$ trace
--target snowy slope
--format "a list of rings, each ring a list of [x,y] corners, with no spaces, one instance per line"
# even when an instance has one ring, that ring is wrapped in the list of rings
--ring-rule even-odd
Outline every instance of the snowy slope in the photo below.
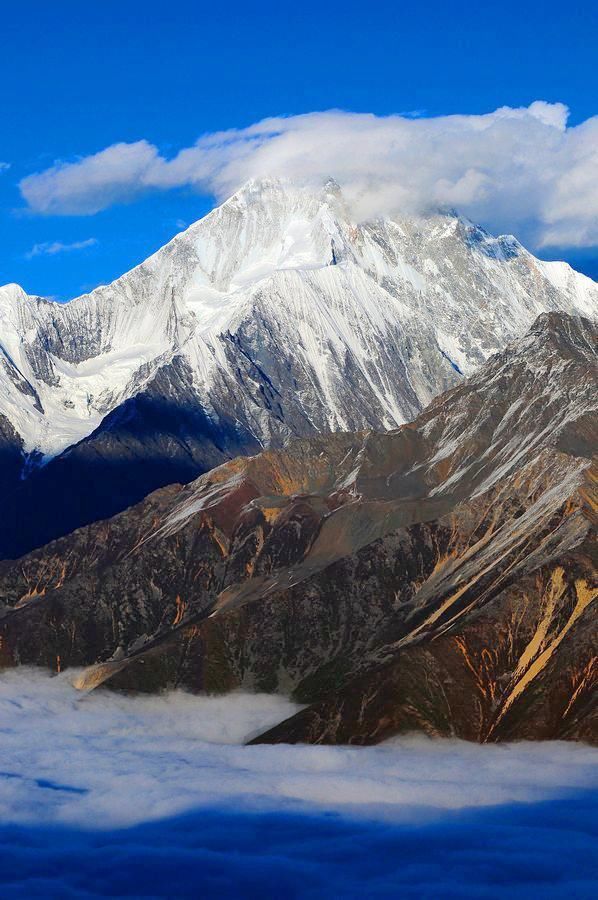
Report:
[[[22,439],[24,451],[54,456],[91,433],[105,416],[152,383],[176,361],[184,368],[197,403],[217,427],[224,414],[260,445],[279,444],[291,436],[321,430],[357,430],[365,427],[390,428],[413,418],[436,395],[460,380],[511,338],[525,331],[540,312],[559,310],[594,317],[598,308],[598,285],[564,264],[539,262],[512,237],[493,238],[458,215],[438,215],[421,220],[383,220],[360,224],[353,221],[334,182],[315,193],[277,180],[252,181],[230,199],[117,281],[63,305],[28,296],[16,284],[0,288],[0,411]]]

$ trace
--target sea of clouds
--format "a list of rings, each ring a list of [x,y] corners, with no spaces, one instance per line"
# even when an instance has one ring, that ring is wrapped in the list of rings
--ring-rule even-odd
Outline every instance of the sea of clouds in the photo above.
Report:
[[[558,743],[479,746],[458,741],[398,738],[376,747],[243,746],[244,741],[293,713],[298,708],[280,696],[234,694],[209,698],[174,692],[166,695],[129,697],[102,691],[83,696],[71,687],[69,671],[55,678],[36,670],[20,669],[2,675],[0,682],[0,895],[7,897],[225,897],[358,897],[505,897],[593,897],[598,887],[598,868],[593,850],[598,832],[598,751],[587,746]]]

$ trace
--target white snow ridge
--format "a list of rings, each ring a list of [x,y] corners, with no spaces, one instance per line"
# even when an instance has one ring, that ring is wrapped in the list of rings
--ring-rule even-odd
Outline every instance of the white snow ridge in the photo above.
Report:
[[[384,219],[363,223],[353,222],[338,187],[330,181],[318,192],[278,180],[250,181],[234,196],[117,281],[63,305],[26,295],[16,284],[0,288],[0,411],[22,439],[24,451],[53,456],[92,432],[105,416],[152,381],[157,372],[179,357],[189,372],[198,402],[213,419],[234,400],[233,414],[262,446],[310,431],[392,428],[413,418],[434,396],[457,382],[513,337],[525,331],[540,312],[555,310],[594,316],[598,307],[598,285],[565,264],[540,262],[511,237],[494,238],[459,216],[439,214],[422,219]],[[246,364],[248,360],[260,379],[272,385],[277,403],[266,403]],[[249,375],[239,381],[238,363],[241,358]]]

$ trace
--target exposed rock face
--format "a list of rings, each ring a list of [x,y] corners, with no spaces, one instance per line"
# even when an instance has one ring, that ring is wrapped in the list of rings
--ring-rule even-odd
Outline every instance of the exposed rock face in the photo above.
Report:
[[[0,493],[4,496],[17,484],[21,476],[23,469],[22,441],[9,421],[0,414]]]
[[[177,480],[184,482],[236,455],[284,445],[289,439],[322,432],[393,428],[414,418],[436,395],[454,385],[515,336],[522,335],[539,313],[553,310],[592,315],[598,303],[598,286],[563,263],[541,263],[511,237],[494,238],[457,215],[436,215],[425,219],[355,223],[334,184],[313,193],[279,181],[251,182],[235,196],[117,281],[63,305],[28,296],[14,284],[0,289],[0,414],[14,431],[9,453],[22,461],[11,481],[5,469],[4,515],[0,527],[0,557],[19,555],[81,525],[124,509],[154,489]]]
[[[0,563],[0,597],[6,605],[1,627],[4,664],[29,663],[58,667],[89,665],[78,685],[91,689],[111,677],[115,686],[152,690],[179,684],[195,690],[251,689],[288,691],[309,707],[261,738],[267,741],[372,742],[408,728],[484,741],[511,738],[598,738],[595,715],[595,542],[597,469],[591,460],[598,436],[596,326],[581,318],[552,314],[541,316],[528,334],[488,361],[473,377],[437,399],[412,423],[391,432],[325,435],[224,464],[186,487],[168,487],[113,519],[84,528],[14,563]]]

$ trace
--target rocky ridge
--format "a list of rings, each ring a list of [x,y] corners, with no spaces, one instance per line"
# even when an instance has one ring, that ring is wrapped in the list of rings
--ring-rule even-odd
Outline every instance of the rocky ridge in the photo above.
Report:
[[[260,739],[272,741],[371,742],[408,729],[483,741],[522,738],[597,739],[595,692],[595,559],[597,402],[596,325],[586,319],[553,313],[539,316],[529,333],[486,362],[476,374],[433,401],[414,422],[390,431],[322,435],[224,464],[185,487],[168,487],[111,520],[86,527],[17,561],[0,564],[2,658],[5,665],[87,666],[78,686],[88,690],[110,679],[113,686],[150,690],[179,685],[194,690],[258,689],[287,691],[308,707]]]

